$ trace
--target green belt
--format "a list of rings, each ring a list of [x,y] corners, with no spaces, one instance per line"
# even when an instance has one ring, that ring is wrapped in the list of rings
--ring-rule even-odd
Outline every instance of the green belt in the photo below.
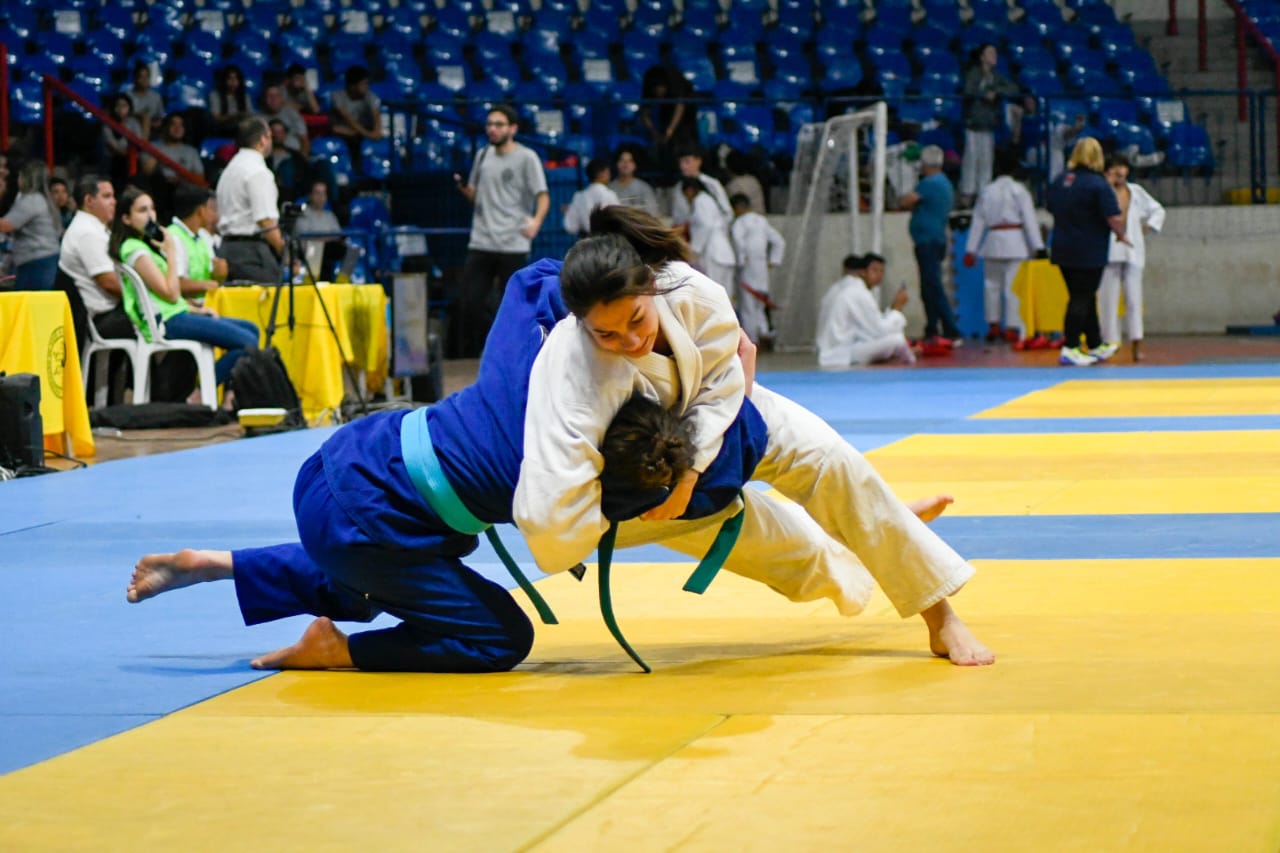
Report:
[[[493,526],[475,517],[456,494],[442,468],[431,441],[424,408],[412,412],[403,419],[400,436],[402,453],[410,478],[418,492],[442,521],[453,530],[473,536],[483,532],[504,565],[520,587],[529,597],[543,622],[547,624],[558,624],[557,618],[506,549]],[[635,652],[622,633],[613,611],[610,588],[611,564],[619,524],[613,522],[598,545],[598,577],[601,614],[610,633],[629,656],[648,674],[652,668]],[[724,522],[711,546],[682,588],[701,595],[719,571],[737,541],[746,511],[741,511]],[[581,573],[574,571],[575,576],[581,581]]]

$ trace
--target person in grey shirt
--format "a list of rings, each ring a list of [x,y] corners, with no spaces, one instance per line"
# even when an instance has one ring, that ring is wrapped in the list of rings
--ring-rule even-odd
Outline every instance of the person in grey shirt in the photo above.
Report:
[[[464,182],[460,174],[454,176],[460,191],[474,206],[470,240],[462,274],[459,307],[460,355],[474,358],[480,354],[507,281],[514,272],[526,264],[532,242],[539,232],[549,210],[550,196],[541,161],[535,152],[515,141],[519,118],[509,105],[496,105],[486,116],[486,133],[489,144],[477,154],[468,179]]]
[[[18,194],[12,206],[0,220],[0,233],[12,235],[12,251],[17,290],[50,290],[56,277],[60,242],[62,231],[61,216],[49,192],[47,167],[43,161],[31,160],[22,166],[17,176]]]
[[[609,183],[609,187],[617,196],[620,204],[639,208],[655,216],[660,214],[656,192],[650,184],[635,175],[637,168],[637,150],[635,146],[625,145],[619,148],[615,156],[615,170],[617,177]]]
[[[304,157],[309,156],[309,142],[307,126],[300,113],[286,102],[283,89],[278,83],[265,87],[262,96],[262,114],[269,122],[274,119],[279,120],[284,126],[287,132],[283,147],[289,150],[298,152]]]
[[[157,148],[180,166],[201,177],[205,176],[204,164],[197,149],[185,141],[186,128],[183,114],[174,112],[166,116],[161,126],[160,138],[155,142]],[[171,185],[179,182],[179,175],[169,167],[160,165],[154,158],[143,155],[142,162],[144,172],[151,173],[159,166],[163,179]]]
[[[150,139],[153,130],[165,115],[165,109],[162,97],[151,85],[151,70],[148,64],[136,61],[133,68],[133,86],[124,92],[130,99],[133,110],[133,115],[137,118],[143,138]]]
[[[361,66],[352,66],[344,73],[344,89],[332,93],[330,100],[333,133],[344,138],[350,147],[353,160],[358,159],[360,143],[363,139],[377,140],[383,138],[383,131],[380,99],[369,90],[369,71]]]

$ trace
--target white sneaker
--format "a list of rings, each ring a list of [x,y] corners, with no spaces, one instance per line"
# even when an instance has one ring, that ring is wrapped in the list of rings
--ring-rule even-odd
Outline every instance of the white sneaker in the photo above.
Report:
[[[1088,351],[1088,355],[1093,356],[1098,362],[1105,361],[1114,355],[1119,350],[1119,345],[1115,343],[1110,343],[1104,342],[1098,347]]]
[[[1063,347],[1060,352],[1059,364],[1064,365],[1087,366],[1097,363],[1098,359],[1093,356],[1083,352],[1078,348]]]

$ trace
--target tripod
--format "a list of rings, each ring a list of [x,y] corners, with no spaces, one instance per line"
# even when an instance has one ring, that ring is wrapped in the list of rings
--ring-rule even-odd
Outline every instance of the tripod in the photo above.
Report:
[[[297,214],[290,217],[283,211],[280,228],[284,241],[283,269],[281,282],[277,284],[266,328],[265,346],[270,348],[277,328],[277,317],[283,289],[288,288],[287,324],[291,337],[295,330],[296,324],[293,266],[295,261],[299,262],[304,271],[304,286],[309,285],[313,290],[339,354],[347,380],[354,391],[359,405],[361,415],[368,415],[368,405],[353,367],[344,354],[341,340],[323,298],[313,270],[307,260],[302,245],[295,232]]]

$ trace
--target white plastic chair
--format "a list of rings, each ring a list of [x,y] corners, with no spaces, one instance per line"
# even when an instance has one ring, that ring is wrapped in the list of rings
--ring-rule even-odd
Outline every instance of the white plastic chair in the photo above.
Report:
[[[166,338],[164,324],[158,320],[150,292],[136,272],[128,266],[116,263],[115,268],[122,286],[131,288],[137,298],[140,313],[146,318],[151,340],[147,341],[139,331],[133,339],[108,339],[101,336],[90,319],[88,324],[90,340],[82,357],[82,368],[84,384],[87,393],[95,354],[115,350],[125,351],[131,360],[134,382],[133,403],[138,404],[150,402],[151,361],[154,355],[169,351],[187,351],[196,360],[202,404],[217,409],[217,390],[213,346],[204,342]],[[95,392],[94,406],[106,405],[106,371],[102,370]]]

